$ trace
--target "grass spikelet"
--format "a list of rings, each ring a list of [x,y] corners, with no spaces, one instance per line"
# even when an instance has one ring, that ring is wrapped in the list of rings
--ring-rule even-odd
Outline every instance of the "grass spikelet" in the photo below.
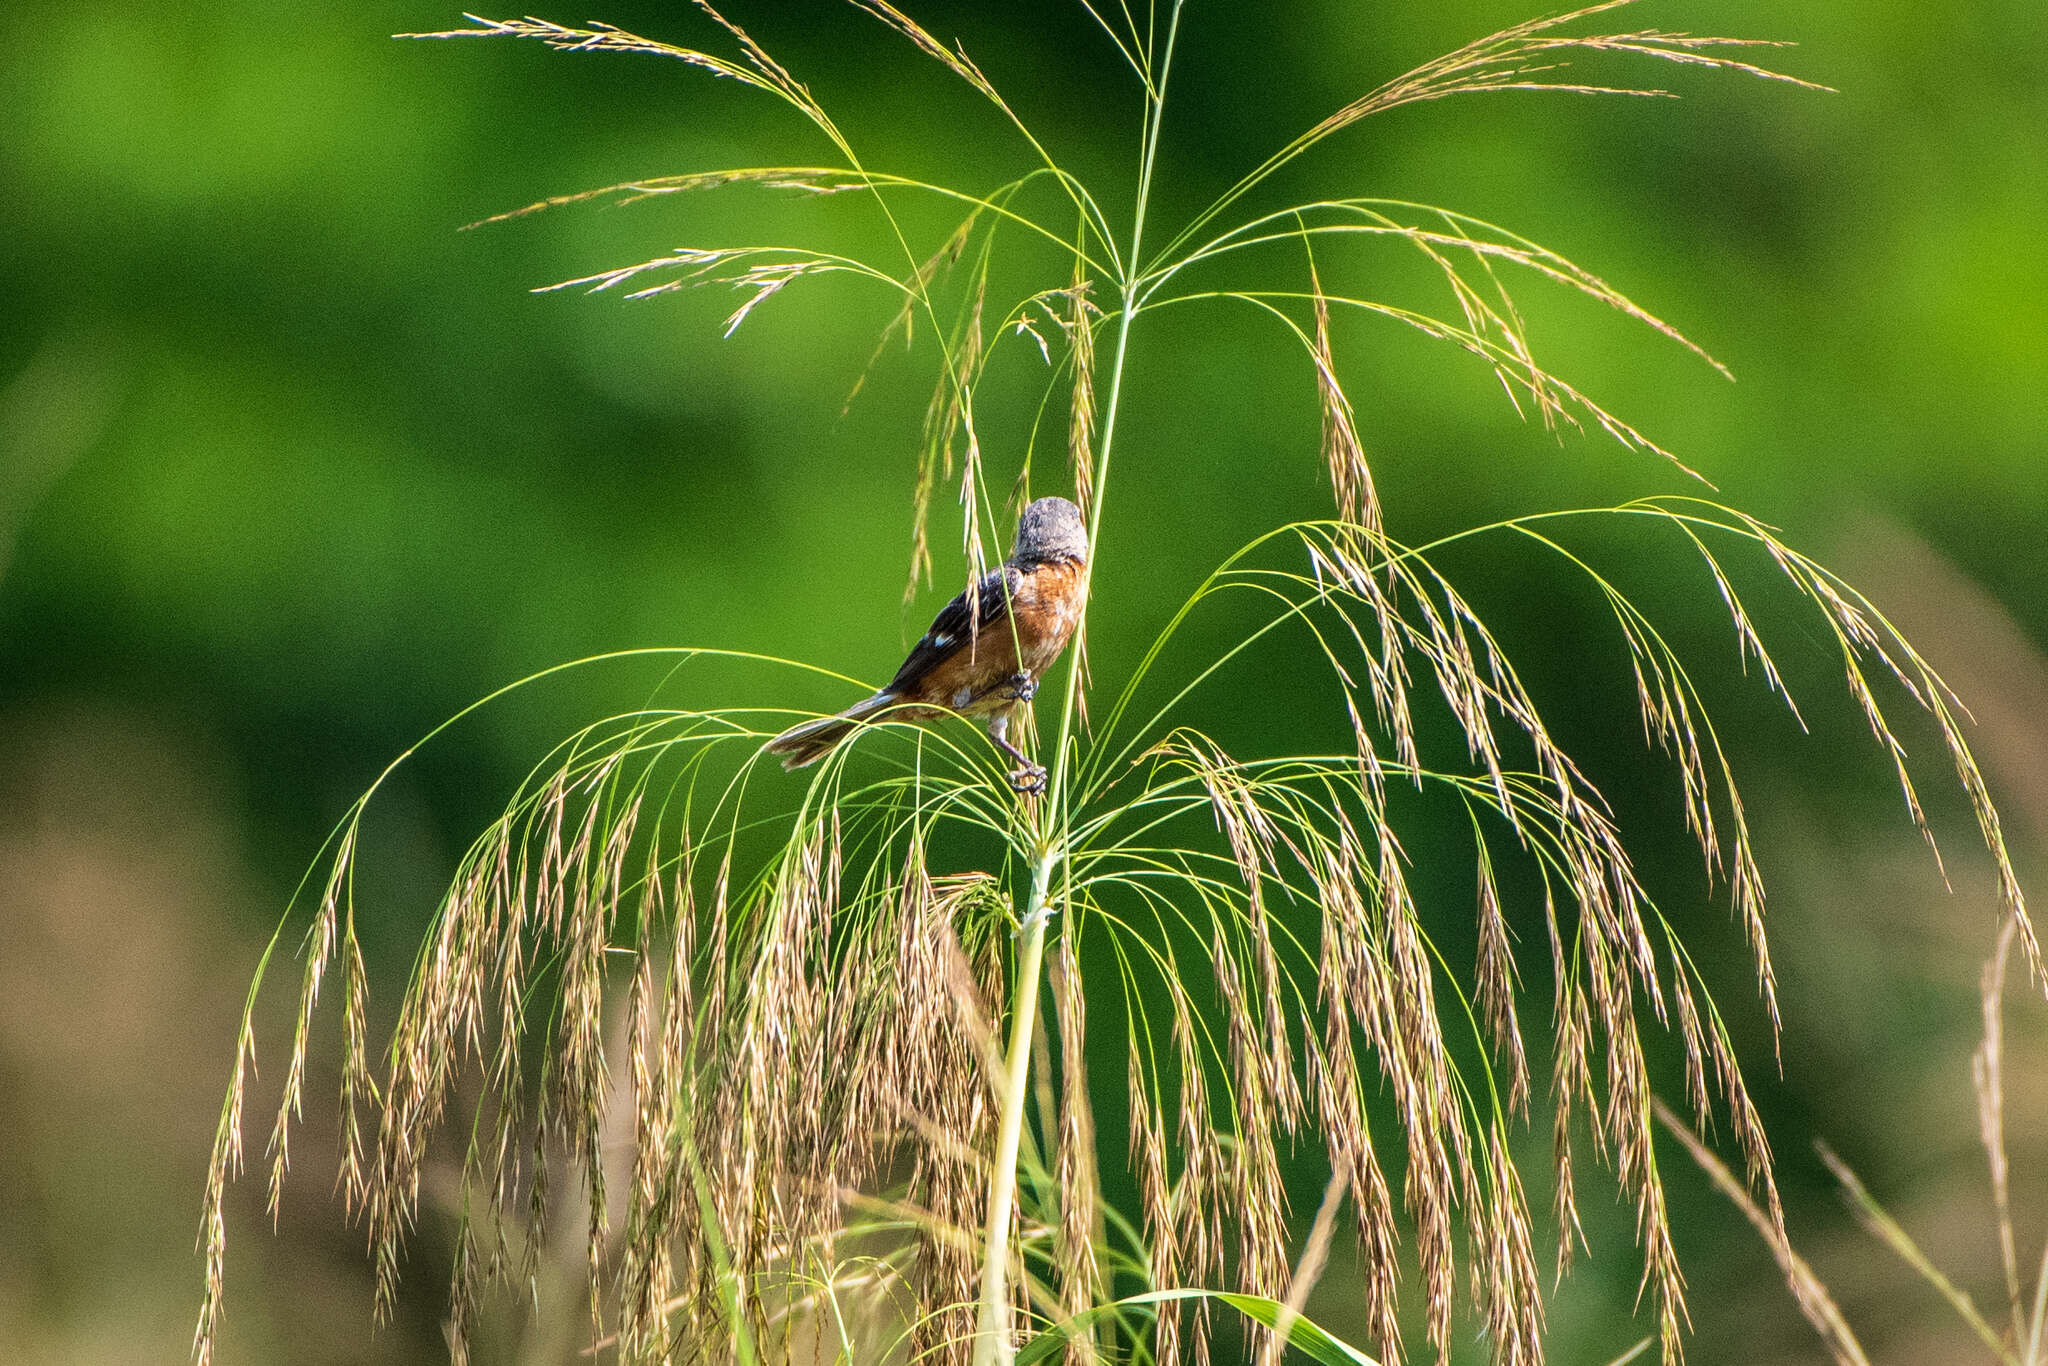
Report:
[[[1180,1272],[1197,1284],[1220,1273],[1223,1266],[1221,1200],[1224,1194],[1225,1162],[1217,1136],[1204,1055],[1197,1036],[1192,1005],[1183,989],[1172,990],[1172,1040],[1177,1067],[1178,1093],[1176,1133],[1183,1160],[1180,1178],[1174,1187],[1172,1201]]]
[[[285,1175],[289,1165],[289,1126],[300,1112],[308,1041],[312,1017],[337,938],[341,897],[351,861],[355,832],[352,826],[343,836],[303,950],[305,963],[292,1049],[282,1096],[270,1139],[271,1163],[267,1204],[274,1226],[279,1216]]]
[[[449,39],[483,37],[511,37],[538,41],[553,49],[566,52],[620,52],[668,57],[756,88],[776,92],[775,84],[757,71],[701,51],[656,41],[602,23],[579,29],[539,19],[495,20],[467,14],[473,28],[402,34],[398,37],[414,39]]]
[[[813,104],[806,89],[777,61],[739,25],[727,17],[706,0],[694,0],[696,7],[736,40],[750,64],[775,90],[801,105]]]
[[[1086,522],[1093,514],[1096,407],[1094,326],[1102,311],[1089,300],[1091,284],[1083,261],[1077,256],[1073,279],[1066,292],[1067,309],[1062,327],[1069,344],[1069,361],[1073,377],[1069,409],[1067,447],[1075,500]]]
[[[1074,377],[1070,399],[1067,447],[1075,500],[1085,522],[1093,526],[1096,405],[1094,327],[1102,312],[1090,300],[1091,285],[1084,257],[1077,242],[1074,276],[1065,293],[1067,307],[1061,328],[1069,343],[1069,363]],[[1087,703],[1090,681],[1087,624],[1084,616],[1071,643],[1076,680],[1075,699],[1080,722],[1085,729],[1090,723]]]
[[[359,943],[352,932],[345,937],[343,1039],[341,1104],[342,1122],[342,1154],[337,1180],[345,1208],[351,1215],[362,1210],[367,1199],[368,1160],[361,1119],[362,1112],[377,1099],[370,1071],[367,1020],[368,979]]]
[[[842,169],[802,167],[762,167],[730,169],[635,179],[593,189],[552,196],[521,207],[495,214],[466,225],[464,231],[526,217],[550,209],[604,200],[625,204],[677,194],[711,190],[733,185],[758,185],[772,189],[800,191],[821,196],[871,188],[871,179]]]
[[[1486,1161],[1487,1198],[1483,1218],[1485,1234],[1479,1260],[1483,1270],[1488,1326],[1495,1361],[1503,1366],[1539,1366],[1543,1359],[1542,1336],[1544,1316],[1534,1257],[1531,1221],[1518,1170],[1509,1151],[1503,1123],[1489,1125]]]
[[[1391,1196],[1360,1101],[1362,1095],[1351,1037],[1352,1025],[1340,999],[1325,996],[1326,1030],[1324,1047],[1315,1055],[1317,1111],[1337,1170],[1343,1174],[1352,1199],[1354,1229],[1366,1299],[1366,1317],[1383,1363],[1398,1363],[1400,1343],[1398,1311],[1398,1236]]]
[[[1274,857],[1275,828],[1242,774],[1220,750],[1204,755],[1191,745],[1183,752],[1207,790],[1218,828],[1225,834],[1246,892],[1246,931],[1257,976],[1257,1001],[1247,998],[1233,956],[1228,956],[1219,936],[1212,942],[1212,958],[1229,1012],[1233,1055],[1257,1060],[1260,1098],[1276,1107],[1270,1118],[1292,1132],[1303,1110],[1281,984],[1281,973],[1263,888]],[[1251,1041],[1253,1019],[1260,1039]]]
[[[1591,1025],[1587,1000],[1561,942],[1556,907],[1546,890],[1546,917],[1553,961],[1558,964],[1553,1012],[1555,1023],[1552,1084],[1554,1188],[1552,1214],[1557,1233],[1556,1276],[1560,1282],[1572,1264],[1576,1247],[1585,1241],[1577,1210],[1572,1140],[1574,1114],[1597,1115],[1587,1055]],[[1604,1135],[1596,1120],[1591,1127],[1596,1144],[1604,1144]]]
[[[240,1174],[242,1163],[242,1125],[247,1077],[255,1068],[252,1016],[255,991],[254,986],[237,1033],[235,1058],[209,1162],[202,1205],[199,1244],[204,1260],[204,1285],[201,1307],[194,1336],[193,1357],[198,1366],[210,1366],[225,1303],[225,1204],[227,1184]]]
[[[2010,1172],[2005,1140],[2003,1073],[2003,997],[2008,958],[2017,925],[2009,919],[1999,934],[1994,951],[1983,969],[1980,992],[1984,1037],[1972,1060],[1972,1076],[1978,1103],[1980,1139],[1985,1149],[2015,1343],[2026,1339],[2010,1193]]]
[[[1315,324],[1313,353],[1322,411],[1322,451],[1341,521],[1362,529],[1369,545],[1383,536],[1382,515],[1370,467],[1357,431],[1355,412],[1337,377],[1331,345],[1329,303],[1310,259]]]
[[[1060,1304],[1069,1315],[1082,1313],[1098,1300],[1103,1289],[1096,1256],[1097,1195],[1096,1146],[1085,1053],[1085,1004],[1074,934],[1062,934],[1052,973],[1060,1048],[1061,1097],[1055,1173],[1061,1195],[1057,1253],[1061,1270]],[[1070,1343],[1066,1359],[1074,1365],[1096,1359],[1091,1338],[1083,1336]]]
[[[1788,580],[1820,610],[1842,658],[1848,691],[1863,712],[1874,737],[1893,762],[1906,808],[1940,863],[1940,853],[1907,766],[1907,754],[1880,705],[1865,670],[1866,659],[1891,678],[1935,722],[1958,781],[1968,799],[1984,845],[1996,868],[2001,901],[2012,919],[2030,971],[2040,989],[2048,995],[2048,972],[2003,835],[2002,823],[1980,769],[1960,729],[1958,713],[1967,714],[1958,698],[1918,651],[1863,595],[1824,567],[1785,543],[1765,524],[1729,508],[1678,499],[1673,505],[1650,504],[1656,513],[1681,519],[1691,531],[1711,529],[1739,536],[1762,548]],[[1715,516],[1696,515],[1699,507]]]
[[[1644,1271],[1638,1294],[1651,1296],[1656,1317],[1661,1358],[1667,1366],[1675,1366],[1682,1358],[1682,1337],[1691,1324],[1684,1296],[1684,1279],[1670,1232],[1668,1208],[1661,1179],[1655,1174],[1653,1150],[1647,1137],[1643,1140],[1650,1166],[1637,1190],[1638,1237],[1643,1249]]]
[[[1152,1284],[1166,1286],[1180,1283],[1180,1246],[1172,1192],[1167,1176],[1163,1119],[1140,1063],[1141,1051],[1134,1040],[1128,1051],[1129,1142],[1144,1229],[1148,1277]],[[1158,1306],[1153,1346],[1157,1361],[1181,1360],[1180,1315],[1178,1305],[1170,1301]]]
[[[1380,876],[1386,959],[1368,955],[1376,970],[1374,995],[1378,998],[1379,1050],[1396,1058],[1394,1076],[1396,1106],[1409,1143],[1404,1202],[1416,1224],[1417,1248],[1423,1271],[1426,1336],[1441,1357],[1448,1352],[1456,1288],[1455,1253],[1452,1213],[1466,1164],[1453,1162],[1455,1142],[1462,1139],[1434,1007],[1434,975],[1413,929],[1404,886],[1387,878],[1395,859],[1384,858]]]
[[[1273,1135],[1280,1118],[1274,1112],[1275,1099],[1268,1084],[1269,1067],[1256,1026],[1260,1010],[1248,993],[1234,950],[1226,944],[1219,926],[1212,940],[1212,959],[1225,1019],[1234,1102],[1237,1152],[1220,1173],[1229,1183],[1214,1195],[1238,1213],[1239,1239],[1236,1261],[1239,1286],[1248,1293],[1278,1300],[1284,1294],[1288,1268],[1286,1259],[1288,1202],[1280,1176]]]
[[[921,51],[960,78],[1015,121],[1007,103],[960,47],[948,48],[914,20],[886,0],[850,0],[855,7],[868,13],[907,38]]]
[[[1508,1108],[1526,1116],[1529,1098],[1529,1069],[1514,1005],[1517,977],[1507,924],[1499,901],[1490,854],[1475,821],[1478,852],[1478,951],[1475,975],[1478,1001],[1497,1050],[1507,1058],[1509,1067]]]

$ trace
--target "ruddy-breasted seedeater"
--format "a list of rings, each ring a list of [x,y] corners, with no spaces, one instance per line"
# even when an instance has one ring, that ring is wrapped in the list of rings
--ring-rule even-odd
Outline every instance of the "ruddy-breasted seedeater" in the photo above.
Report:
[[[1078,508],[1065,498],[1049,497],[1034,501],[1023,512],[1009,558],[943,607],[886,688],[840,713],[798,725],[770,739],[765,748],[791,770],[816,762],[865,722],[878,719],[924,722],[949,713],[985,717],[991,739],[1020,765],[1009,777],[1019,792],[1043,791],[1046,772],[1006,738],[1012,714],[1035,696],[1039,678],[1059,657],[1079,622],[1087,589],[1088,534]]]

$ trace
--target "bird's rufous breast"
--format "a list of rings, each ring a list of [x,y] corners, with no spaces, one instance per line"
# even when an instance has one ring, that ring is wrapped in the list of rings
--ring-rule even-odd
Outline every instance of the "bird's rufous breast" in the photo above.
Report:
[[[1078,623],[1085,591],[1084,570],[1080,564],[1064,561],[1038,565],[1025,575],[1011,607],[1016,619],[1021,668],[1036,678],[1049,668],[1067,644]]]

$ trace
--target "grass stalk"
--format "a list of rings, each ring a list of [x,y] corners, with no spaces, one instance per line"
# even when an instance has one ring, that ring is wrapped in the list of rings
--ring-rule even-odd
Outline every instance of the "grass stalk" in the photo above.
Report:
[[[1045,810],[1050,829],[1042,831],[1023,923],[996,1159],[992,1173],[981,1272],[982,1293],[973,1359],[975,1366],[1009,1366],[1013,1352],[1007,1289],[1009,1243],[1023,1114],[1029,1092],[1029,1061],[1050,913],[1051,886],[1067,839],[1066,770],[1081,670],[1077,660],[1068,661]],[[1088,511],[1089,585],[1082,611],[1081,634],[1092,602],[1092,575],[1100,554],[1100,528],[1132,324],[1138,312],[1138,265],[1163,113],[1164,95],[1181,9],[1179,0],[1173,6],[1156,79],[1149,83],[1126,277],[1119,284],[1117,332],[1092,482],[1095,493]]]
[[[1034,866],[1026,914],[1020,929],[1022,942],[1013,994],[1013,1018],[1005,1068],[998,1147],[991,1178],[981,1277],[982,1294],[974,1356],[975,1366],[1008,1366],[1013,1357],[1008,1309],[1009,1245],[1023,1117],[1028,1095],[1030,1051],[1043,972],[1044,948],[1050,916],[1050,887],[1060,862],[1057,847],[1046,847]]]

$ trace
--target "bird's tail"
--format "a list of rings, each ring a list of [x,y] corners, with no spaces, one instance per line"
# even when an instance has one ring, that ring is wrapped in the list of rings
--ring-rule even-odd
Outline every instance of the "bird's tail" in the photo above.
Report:
[[[866,699],[837,714],[802,723],[783,732],[766,743],[765,752],[780,757],[786,771],[810,765],[822,758],[854,731],[863,721],[897,703],[898,699],[891,693],[883,692]]]

